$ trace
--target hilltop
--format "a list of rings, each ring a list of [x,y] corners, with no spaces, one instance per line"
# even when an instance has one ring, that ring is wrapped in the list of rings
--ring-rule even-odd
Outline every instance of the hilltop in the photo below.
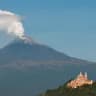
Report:
[[[45,96],[96,96],[96,82],[93,82],[93,80],[91,84],[87,84],[85,79],[83,78],[85,78],[82,74],[83,80],[79,78],[81,77],[77,78],[79,79],[82,81],[77,82],[81,84],[80,82],[84,81],[85,82],[82,86],[74,87],[76,88],[69,86],[71,87],[67,86],[73,81],[78,79],[76,78],[77,79],[70,80],[63,85],[55,89],[48,90],[45,92],[46,93],[42,95]],[[81,76],[81,74],[79,75],[76,77]],[[90,81],[92,80],[88,80]]]

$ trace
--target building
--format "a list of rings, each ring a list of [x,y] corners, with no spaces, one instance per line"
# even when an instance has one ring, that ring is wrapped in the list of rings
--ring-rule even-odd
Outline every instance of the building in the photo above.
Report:
[[[93,83],[93,81],[88,79],[87,74],[88,73],[82,74],[80,71],[80,74],[76,77],[77,78],[73,80],[67,84],[68,87],[75,88],[85,85],[92,85]]]

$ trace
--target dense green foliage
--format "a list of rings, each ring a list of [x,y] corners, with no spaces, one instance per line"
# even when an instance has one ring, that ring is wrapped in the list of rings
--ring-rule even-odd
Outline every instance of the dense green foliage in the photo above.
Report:
[[[91,85],[85,85],[81,87],[75,88],[77,89],[68,88],[66,85],[65,83],[64,85],[59,87],[59,88],[51,90],[49,90],[43,95],[46,96],[96,96],[96,82],[95,82]]]

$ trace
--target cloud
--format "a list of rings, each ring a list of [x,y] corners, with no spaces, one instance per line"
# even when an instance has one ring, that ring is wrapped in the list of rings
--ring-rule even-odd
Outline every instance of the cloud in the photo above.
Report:
[[[13,13],[8,11],[0,10],[0,32],[5,32],[11,35],[18,36],[16,37],[22,38],[24,35],[24,29],[23,25],[21,21],[21,17]]]

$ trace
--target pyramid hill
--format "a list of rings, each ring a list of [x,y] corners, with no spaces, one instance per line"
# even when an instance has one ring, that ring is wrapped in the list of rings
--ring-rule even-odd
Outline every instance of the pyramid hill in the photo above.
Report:
[[[48,90],[42,95],[40,96],[96,96],[96,82],[94,81],[93,83],[93,81],[88,79],[87,76],[87,74],[83,75],[81,72],[76,78],[77,79],[70,80],[63,85],[55,89]]]

